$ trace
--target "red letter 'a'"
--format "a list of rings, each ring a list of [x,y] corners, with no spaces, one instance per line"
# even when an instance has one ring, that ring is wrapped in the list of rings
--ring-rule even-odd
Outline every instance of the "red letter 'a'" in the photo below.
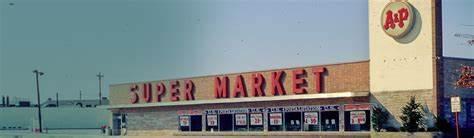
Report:
[[[315,88],[315,92],[320,93],[322,90],[322,73],[325,72],[325,68],[323,67],[314,67],[312,70],[312,71],[314,75]]]
[[[225,75],[222,79],[222,81],[219,77],[215,77],[214,82],[215,82],[214,85],[214,94],[215,98],[227,98],[229,97],[228,86],[228,77],[226,76]]]
[[[178,90],[179,85],[179,81],[173,80],[175,81],[170,81],[170,87],[171,101],[179,101],[179,88]]]
[[[238,75],[235,79],[235,83],[233,91],[233,96],[236,97],[241,97],[239,96],[248,97],[247,92],[244,80],[243,79],[242,75]]]
[[[144,83],[143,85],[143,89],[142,94],[144,101],[148,103],[152,101],[152,87],[151,83]]]
[[[273,72],[271,73],[272,79],[272,85],[271,90],[272,88],[272,94],[275,95],[286,95],[286,92],[284,88],[283,87],[281,79],[282,78],[282,74],[284,74],[284,72],[282,71],[275,71],[277,72]]]
[[[252,95],[256,97],[261,96],[265,96],[265,94],[263,90],[263,85],[265,82],[263,75],[260,73],[255,73],[257,74],[252,74]]]
[[[389,28],[394,29],[395,27],[395,25],[393,17],[393,13],[390,9],[389,11],[387,11],[386,15],[386,19],[383,27],[384,27],[385,30],[388,30]]]
[[[194,97],[194,82],[193,84],[192,80],[186,80],[185,85],[185,99],[188,100],[192,100],[196,99]]]
[[[165,85],[161,82],[160,83],[156,85],[157,93],[157,102],[161,102],[162,97],[165,95],[165,91],[166,91]]]

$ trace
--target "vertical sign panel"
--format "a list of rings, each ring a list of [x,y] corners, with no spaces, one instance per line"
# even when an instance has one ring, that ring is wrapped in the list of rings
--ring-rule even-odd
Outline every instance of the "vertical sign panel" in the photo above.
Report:
[[[318,123],[318,112],[305,112],[304,115],[305,124],[313,125],[317,125]]]
[[[260,113],[256,113],[258,114],[250,114],[250,125],[263,125],[263,115]]]
[[[282,125],[282,113],[270,113],[269,115],[270,121],[270,125]]]
[[[217,115],[207,115],[207,122],[208,126],[217,126]]]
[[[238,126],[246,126],[247,124],[247,115],[245,114],[235,114],[235,124]]]
[[[180,122],[180,126],[190,126],[190,120],[189,116],[180,116],[179,118]]]
[[[350,124],[354,125],[357,124],[365,124],[366,120],[366,116],[365,111],[351,111],[350,114]]]

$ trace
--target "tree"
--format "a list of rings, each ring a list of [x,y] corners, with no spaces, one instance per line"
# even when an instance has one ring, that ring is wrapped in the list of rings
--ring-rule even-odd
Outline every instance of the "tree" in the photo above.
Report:
[[[415,98],[415,96],[413,96],[409,99],[411,100],[402,108],[402,116],[400,116],[400,118],[402,121],[402,126],[403,126],[402,130],[410,132],[415,132],[419,130],[423,124],[423,117],[422,106],[420,103],[416,103]]]
[[[388,120],[388,112],[387,112],[381,107],[377,106],[373,106],[373,114],[371,118],[372,122],[372,127],[373,127],[375,131],[379,132],[384,128],[384,124],[386,124]]]

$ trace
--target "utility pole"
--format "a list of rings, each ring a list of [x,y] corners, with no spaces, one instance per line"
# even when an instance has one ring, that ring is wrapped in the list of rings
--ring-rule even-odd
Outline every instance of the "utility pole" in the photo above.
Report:
[[[59,109],[59,95],[57,91],[56,96],[56,104]]]
[[[39,76],[44,75],[44,73],[37,70],[34,70],[33,73],[35,74],[36,78],[37,94],[37,98],[38,114],[39,128],[39,132],[42,133],[42,125],[41,110],[40,98],[39,83]]]
[[[82,90],[80,90],[79,96],[79,100],[82,101]]]
[[[103,104],[102,103],[102,97],[101,90],[102,78],[104,77],[103,73],[102,75],[100,71],[98,75],[97,73],[97,75],[99,82],[99,105]]]

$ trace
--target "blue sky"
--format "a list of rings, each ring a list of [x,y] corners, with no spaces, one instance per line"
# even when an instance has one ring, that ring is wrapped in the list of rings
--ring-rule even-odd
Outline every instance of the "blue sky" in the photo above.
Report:
[[[42,100],[53,96],[59,91],[61,97],[68,99],[77,99],[81,89],[85,98],[96,98],[98,94],[97,72],[105,73],[103,89],[107,96],[109,84],[139,81],[156,80],[227,73],[272,69],[363,60],[368,60],[368,51],[367,0],[211,0],[41,0],[0,0],[0,95],[6,95],[24,97],[35,101],[35,84],[32,70],[39,69],[47,74],[41,77]],[[474,58],[472,46],[454,45],[467,40],[454,37],[452,33],[472,33],[474,28],[457,24],[473,25],[473,2],[469,0],[455,0],[446,2],[443,12],[445,39],[445,55]]]

